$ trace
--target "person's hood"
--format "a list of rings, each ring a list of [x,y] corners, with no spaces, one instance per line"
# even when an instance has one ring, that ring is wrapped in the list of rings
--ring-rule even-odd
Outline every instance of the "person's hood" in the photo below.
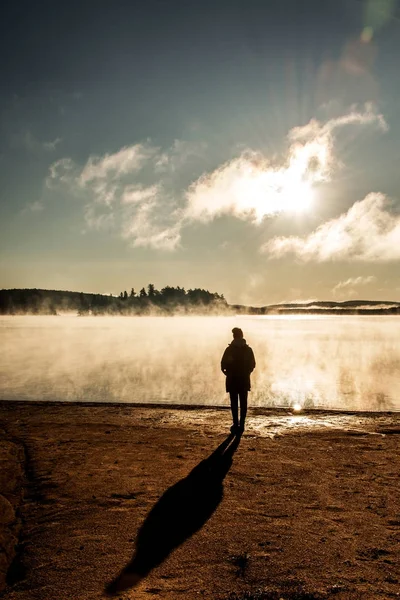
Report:
[[[243,338],[239,338],[241,339],[234,339],[231,343],[230,345],[236,347],[242,347],[247,345],[246,340]]]

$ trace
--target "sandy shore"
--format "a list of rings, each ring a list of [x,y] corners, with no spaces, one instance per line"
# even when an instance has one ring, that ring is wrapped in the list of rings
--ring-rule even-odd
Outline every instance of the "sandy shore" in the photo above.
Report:
[[[107,598],[107,592],[117,598],[251,600],[386,599],[400,597],[400,415],[338,415],[321,413],[293,416],[286,412],[250,411],[247,431],[240,440],[227,437],[230,421],[228,410],[204,409],[189,410],[134,406],[0,402],[0,538],[2,550],[0,557],[0,597],[9,600],[77,600]]]

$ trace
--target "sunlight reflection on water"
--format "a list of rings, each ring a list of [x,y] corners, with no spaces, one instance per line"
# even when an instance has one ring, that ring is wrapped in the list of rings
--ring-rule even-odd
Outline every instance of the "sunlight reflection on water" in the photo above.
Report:
[[[227,403],[220,363],[222,352],[230,341],[232,326],[242,326],[248,342],[255,352],[257,367],[252,377],[251,405],[263,407],[290,407],[299,410],[312,408],[383,411],[400,410],[400,318],[392,317],[295,315],[271,317],[80,317],[70,316],[48,317],[0,317],[0,341],[3,352],[0,368],[0,396],[5,399],[176,403],[180,404],[221,405]]]
[[[384,436],[388,428],[399,432],[398,421],[398,414],[390,415],[383,413],[378,415],[370,413],[353,413],[314,411],[308,414],[293,415],[281,410],[272,412],[267,409],[250,409],[246,423],[245,438],[260,437],[275,438],[288,433],[305,433],[327,431],[345,431],[350,435],[373,435]],[[158,413],[148,419],[154,422],[161,419],[163,426],[182,426],[192,428],[195,435],[214,435],[223,431],[228,431],[231,423],[230,411],[204,409],[188,410],[169,410],[162,411],[162,416]]]

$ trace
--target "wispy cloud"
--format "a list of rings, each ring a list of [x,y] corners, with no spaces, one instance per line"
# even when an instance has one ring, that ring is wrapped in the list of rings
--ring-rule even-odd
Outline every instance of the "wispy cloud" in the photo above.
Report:
[[[37,138],[30,130],[27,130],[22,132],[15,134],[11,136],[11,144],[16,148],[21,148],[28,152],[34,153],[43,152],[51,152],[55,151],[58,145],[61,144],[62,140],[61,138],[57,137],[53,140],[47,141],[43,141]]]
[[[265,244],[261,250],[274,258],[278,258],[288,254],[292,254],[305,261],[313,261],[322,262],[332,260],[382,262],[400,260],[400,215],[389,212],[390,200],[382,193],[370,193],[364,199],[353,204],[349,210],[335,219],[329,220],[318,227],[314,232],[304,237],[291,236],[274,238]]]
[[[51,141],[43,142],[43,146],[45,150],[50,151],[54,151],[57,147],[62,142],[62,138],[60,138],[58,137]]]
[[[170,175],[183,167],[188,159],[195,151],[195,145],[175,142],[170,151],[163,152],[148,142],[123,148],[115,153],[90,157],[84,166],[80,168],[70,157],[54,162],[50,167],[46,183],[47,188],[52,189],[60,185],[67,187],[70,192],[85,200],[84,215],[87,227],[97,230],[114,229],[135,247],[142,246],[158,249],[174,250],[179,244],[182,225],[182,218],[178,200],[171,191]],[[164,167],[160,169],[160,160]]]
[[[200,160],[204,159],[206,155],[207,145],[205,142],[190,142],[183,140],[175,140],[171,147],[166,151],[159,154],[155,163],[155,170],[159,173],[165,173],[167,172],[174,173],[184,166],[190,161]]]
[[[173,250],[180,244],[181,232],[181,225],[179,221],[169,226],[163,221],[158,224],[156,219],[157,211],[159,205],[157,199],[141,204],[135,214],[128,220],[123,230],[123,238],[134,240],[131,244],[135,247],[148,247],[156,249]]]
[[[40,212],[45,209],[44,208],[44,204],[42,201],[38,200],[31,203],[29,203],[22,209],[21,213],[24,214],[36,213]]]
[[[61,184],[62,185],[72,185],[74,178],[74,173],[76,166],[71,158],[63,158],[58,160],[50,165],[48,174],[45,181],[45,186],[50,189],[57,187]]]
[[[133,247],[147,247],[155,249],[162,249],[172,251],[180,245],[182,223],[180,214],[172,198],[168,196],[160,184],[147,187],[129,186],[123,193],[121,202],[124,206],[123,215],[122,236],[128,240],[132,240]]]
[[[132,146],[123,148],[117,152],[112,154],[107,154],[101,157],[90,157],[80,174],[79,179],[79,183],[84,186],[93,181],[109,179],[117,179],[124,175],[139,172],[147,161],[154,155],[157,150],[149,145],[137,144]]]
[[[376,281],[376,277],[372,275],[368,276],[361,276],[350,278],[346,280],[339,282],[333,289],[333,291],[337,291],[345,288],[357,286],[362,286],[367,285],[375,281]]]
[[[364,276],[352,277],[340,282],[332,288],[333,295],[340,295],[353,296],[357,293],[356,289],[363,286],[367,286],[372,283],[376,282],[376,277],[372,275]]]
[[[157,195],[161,191],[159,185],[155,185],[144,188],[139,185],[130,185],[126,186],[121,196],[121,200],[122,204],[136,204],[146,202],[144,201],[154,200]]]
[[[89,229],[97,231],[112,230],[115,224],[115,220],[114,216],[111,212],[107,213],[103,211],[98,211],[98,207],[96,205],[88,204],[85,207],[84,212],[85,222]],[[85,229],[83,229],[83,233],[85,233]]]

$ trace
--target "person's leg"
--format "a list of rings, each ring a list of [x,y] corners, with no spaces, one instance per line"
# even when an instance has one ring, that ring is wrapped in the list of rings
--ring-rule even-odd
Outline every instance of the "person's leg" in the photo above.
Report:
[[[246,420],[247,410],[247,405],[248,391],[246,390],[247,391],[242,391],[239,393],[240,403],[240,430],[244,432],[245,418]]]
[[[230,399],[232,418],[233,423],[232,428],[237,428],[239,424],[238,417],[238,393],[236,392],[232,392],[232,391],[228,394],[230,395]]]

